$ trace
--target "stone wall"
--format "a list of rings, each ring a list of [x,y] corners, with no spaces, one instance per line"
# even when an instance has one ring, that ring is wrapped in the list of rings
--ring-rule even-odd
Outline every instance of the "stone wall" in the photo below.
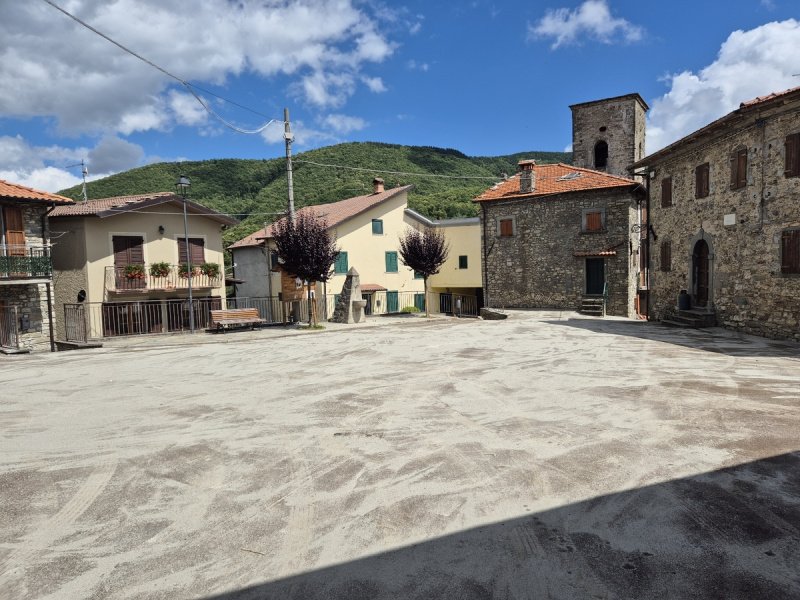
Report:
[[[607,168],[600,169],[610,174],[628,177],[627,167],[644,156],[645,130],[645,119],[646,109],[635,94],[620,97],[574,105],[572,106],[573,146],[573,164],[579,167],[595,169],[594,158],[594,149],[597,141],[606,141],[609,150]]]
[[[616,255],[604,257],[609,295],[608,314],[633,317],[632,270],[635,276],[635,258],[630,251],[633,240],[630,227],[636,214],[635,201],[629,192],[599,190],[533,199],[481,203],[482,233],[487,255],[484,265],[487,306],[495,307],[579,309],[586,290],[586,257],[575,257],[576,252],[595,253],[614,247]],[[601,208],[605,210],[605,231],[597,233],[582,233],[583,210]],[[498,219],[509,217],[514,219],[515,232],[512,237],[499,238]]]
[[[698,239],[706,240],[711,250],[710,300],[719,324],[736,330],[775,338],[800,340],[800,275],[781,274],[781,232],[788,227],[800,227],[800,177],[784,177],[785,135],[800,132],[800,101],[786,106],[779,106],[745,118],[693,144],[685,144],[650,166],[656,171],[651,184],[651,220],[658,237],[652,251],[651,308],[654,318],[665,318],[676,312],[677,294],[683,289],[693,292],[692,252]],[[748,156],[747,183],[742,189],[731,190],[731,152],[746,147]],[[709,195],[704,198],[695,198],[695,167],[709,162]],[[672,177],[672,206],[661,208],[662,179]],[[667,272],[661,262],[660,246],[665,241],[671,242],[671,263]]]

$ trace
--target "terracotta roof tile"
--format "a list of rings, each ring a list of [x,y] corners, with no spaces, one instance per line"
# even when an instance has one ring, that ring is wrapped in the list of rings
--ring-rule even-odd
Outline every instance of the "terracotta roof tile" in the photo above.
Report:
[[[38,190],[10,182],[0,179],[0,197],[11,198],[18,200],[29,200],[69,204],[73,203],[72,199],[62,196]]]
[[[760,96],[748,101],[743,102],[740,104],[740,108],[748,108],[787,95],[800,91],[800,87],[797,87],[779,92],[774,92],[764,96]]]
[[[95,199],[66,206],[58,206],[50,213],[51,217],[97,216],[103,218],[129,212],[139,211],[149,207],[171,202],[181,206],[182,200],[173,192],[157,192],[146,194],[132,195]],[[192,214],[200,214],[214,220],[227,225],[232,225],[238,222],[234,219],[190,200],[187,200],[187,213]]]
[[[378,284],[367,283],[365,284],[361,284],[360,287],[362,292],[366,292],[385,291],[388,289],[387,288]]]
[[[535,174],[535,187],[533,193],[520,193],[520,187],[519,174],[512,176],[507,180],[499,183],[484,192],[473,201],[477,202],[548,196],[565,193],[599,189],[633,187],[640,185],[633,180],[588,169],[558,163],[533,166],[533,170]]]
[[[407,191],[413,187],[409,185],[390,189],[383,192],[354,197],[333,203],[308,206],[299,209],[296,214],[313,214],[325,220],[328,229],[334,228],[341,223],[393,197],[402,192]],[[229,249],[263,245],[263,240],[273,237],[275,223],[255,232],[232,244]]]

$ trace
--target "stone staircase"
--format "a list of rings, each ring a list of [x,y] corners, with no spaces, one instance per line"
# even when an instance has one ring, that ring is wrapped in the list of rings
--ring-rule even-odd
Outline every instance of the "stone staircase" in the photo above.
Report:
[[[582,298],[581,309],[578,311],[582,314],[601,317],[605,317],[605,299],[601,296],[588,296]]]
[[[712,327],[716,325],[716,316],[714,312],[708,312],[704,309],[691,309],[689,310],[679,310],[677,314],[667,319],[662,319],[661,323],[668,326],[687,328],[701,328]]]

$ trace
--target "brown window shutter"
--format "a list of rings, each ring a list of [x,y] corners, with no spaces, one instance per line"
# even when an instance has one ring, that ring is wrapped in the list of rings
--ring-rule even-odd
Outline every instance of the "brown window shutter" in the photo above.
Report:
[[[781,255],[781,273],[800,273],[800,230],[788,230],[782,232]]]
[[[671,271],[671,241],[662,241],[660,248],[660,265],[661,271]]]
[[[594,212],[590,212],[586,213],[586,231],[601,231],[603,227],[602,226],[602,216],[601,212],[598,211]]]
[[[747,180],[747,149],[740,149],[732,156],[731,163],[732,170],[731,173],[731,189],[737,189],[746,186]]]
[[[143,251],[143,238],[139,236],[113,236],[112,240],[114,255],[114,264],[118,267],[122,267],[133,264],[144,264]]]
[[[26,252],[25,245],[26,244],[24,226],[24,220],[21,208],[16,206],[7,206],[3,208],[3,219],[5,226],[5,242],[8,247],[7,250],[9,256],[24,256]]]
[[[191,255],[191,261],[192,265],[200,265],[205,262],[204,253],[204,242],[203,238],[188,238]],[[187,262],[186,242],[184,238],[178,238],[179,254],[179,264],[186,264]]]
[[[796,133],[786,137],[785,144],[785,176],[789,177],[800,176],[800,133]]]
[[[709,163],[705,163],[695,168],[696,191],[695,198],[703,198],[708,196],[709,192]]]
[[[672,181],[670,176],[666,178],[662,179],[661,186],[661,207],[668,207],[672,206]]]
[[[500,237],[508,237],[513,236],[513,221],[510,219],[501,219],[500,222]]]
[[[738,162],[737,161],[737,154],[734,153],[730,159],[730,167],[731,171],[730,182],[730,189],[736,189],[738,180],[737,169]]]

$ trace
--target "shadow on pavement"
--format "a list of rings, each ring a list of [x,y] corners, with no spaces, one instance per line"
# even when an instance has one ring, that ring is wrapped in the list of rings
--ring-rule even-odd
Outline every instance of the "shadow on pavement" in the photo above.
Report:
[[[397,599],[446,599],[473,600],[500,599],[653,598],[788,599],[800,596],[800,452],[792,452],[728,468],[609,495],[425,541],[421,543],[216,596],[213,600],[272,599],[335,600]]]
[[[775,340],[734,332],[720,328],[696,329],[672,328],[655,322],[581,319],[544,321],[550,324],[571,327],[601,333],[627,336],[678,345],[701,350],[733,356],[754,356],[796,358],[800,360],[800,344],[794,342]]]

